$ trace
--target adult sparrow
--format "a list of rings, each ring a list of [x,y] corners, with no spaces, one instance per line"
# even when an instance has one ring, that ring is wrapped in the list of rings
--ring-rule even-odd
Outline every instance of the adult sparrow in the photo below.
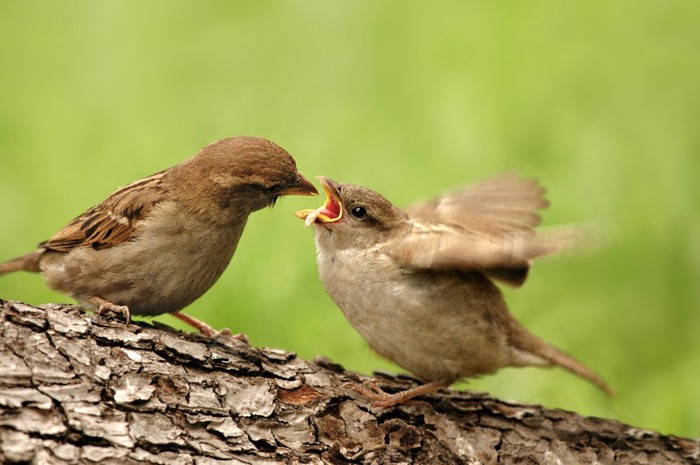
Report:
[[[69,295],[90,310],[118,312],[124,314],[128,324],[131,314],[149,316],[171,313],[210,337],[217,333],[211,326],[179,312],[210,288],[222,274],[233,255],[250,214],[273,204],[282,195],[317,195],[315,187],[297,171],[294,159],[281,147],[266,139],[251,137],[231,137],[208,144],[191,158],[175,166],[120,188],[101,203],[79,216],[31,253],[0,264],[0,275],[19,270],[41,273],[50,288]]]
[[[388,407],[451,384],[460,379],[488,374],[509,366],[557,365],[583,377],[609,394],[613,391],[602,379],[575,359],[541,340],[525,329],[511,314],[495,281],[518,287],[525,281],[532,259],[554,252],[572,235],[564,231],[536,236],[534,228],[541,221],[536,211],[549,205],[543,197],[544,190],[533,180],[521,180],[513,175],[505,175],[410,206],[404,212],[379,194],[361,186],[338,183],[319,175],[327,197],[323,206],[315,210],[300,210],[295,215],[314,225],[318,270],[325,289],[352,325],[377,353],[416,375],[425,384],[390,395],[371,383],[355,389],[373,400],[374,407]]]

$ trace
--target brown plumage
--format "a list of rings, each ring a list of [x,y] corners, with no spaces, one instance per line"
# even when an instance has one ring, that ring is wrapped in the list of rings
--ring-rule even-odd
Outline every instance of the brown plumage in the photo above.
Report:
[[[525,281],[531,260],[558,250],[572,235],[569,227],[542,235],[534,233],[540,219],[536,211],[547,206],[543,190],[534,180],[522,180],[507,174],[412,206],[403,211],[375,192],[360,186],[338,183],[319,176],[326,191],[327,201],[320,209],[299,211],[296,215],[314,224],[319,274],[325,288],[353,326],[376,352],[418,376],[425,384],[404,392],[389,395],[373,384],[357,390],[373,399],[376,407],[387,407],[451,384],[460,379],[492,373],[506,366],[557,365],[583,377],[609,394],[613,391],[601,378],[572,357],[540,340],[514,319],[493,279],[518,287]]]
[[[215,334],[211,327],[179,312],[209,289],[224,271],[234,253],[248,217],[252,212],[274,204],[278,197],[285,195],[315,195],[318,191],[297,171],[295,161],[284,149],[265,139],[250,137],[232,137],[209,144],[185,162],[120,188],[101,203],[77,217],[33,252],[0,265],[0,275],[21,270],[41,273],[50,287],[73,297],[89,309],[117,311],[126,314],[149,315],[172,313],[208,335]]]

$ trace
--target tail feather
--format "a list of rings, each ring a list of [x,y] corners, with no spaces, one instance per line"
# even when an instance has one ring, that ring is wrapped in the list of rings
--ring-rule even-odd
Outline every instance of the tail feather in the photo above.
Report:
[[[17,271],[40,272],[40,259],[44,252],[43,248],[30,253],[2,263],[0,263],[0,276]]]
[[[543,347],[540,355],[549,361],[553,365],[559,366],[589,381],[594,384],[604,392],[609,395],[615,395],[615,390],[609,385],[597,374],[573,357],[558,349],[550,345],[543,343]]]
[[[560,350],[555,347],[548,344],[521,328],[513,342],[523,352],[518,365],[551,365],[558,366],[592,383],[608,395],[615,395],[615,390],[609,385],[597,374],[573,357]]]

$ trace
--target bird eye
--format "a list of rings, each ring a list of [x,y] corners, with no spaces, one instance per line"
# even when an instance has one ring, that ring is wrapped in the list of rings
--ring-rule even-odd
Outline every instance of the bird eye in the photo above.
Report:
[[[355,206],[351,208],[350,213],[356,218],[362,220],[366,218],[367,216],[367,212],[365,208],[361,206]]]

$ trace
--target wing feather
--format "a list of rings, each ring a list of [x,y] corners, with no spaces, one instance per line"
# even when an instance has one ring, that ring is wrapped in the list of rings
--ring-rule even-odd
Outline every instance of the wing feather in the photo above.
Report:
[[[164,188],[162,181],[165,172],[160,172],[119,189],[109,196],[106,200],[77,217],[47,241],[43,242],[39,246],[48,250],[66,253],[77,247],[89,246],[96,250],[108,248],[131,239],[134,235],[140,221],[164,198],[163,194]]]
[[[391,245],[388,249],[389,256],[405,267],[441,270],[481,271],[493,278],[514,286],[520,286],[526,279],[531,259],[554,252],[558,247],[551,237],[539,238],[533,229],[542,222],[537,210],[547,207],[548,203],[544,197],[545,190],[534,180],[517,178],[514,174],[508,174],[444,194],[430,200],[409,206],[406,210],[412,218],[413,231],[409,236]]]

